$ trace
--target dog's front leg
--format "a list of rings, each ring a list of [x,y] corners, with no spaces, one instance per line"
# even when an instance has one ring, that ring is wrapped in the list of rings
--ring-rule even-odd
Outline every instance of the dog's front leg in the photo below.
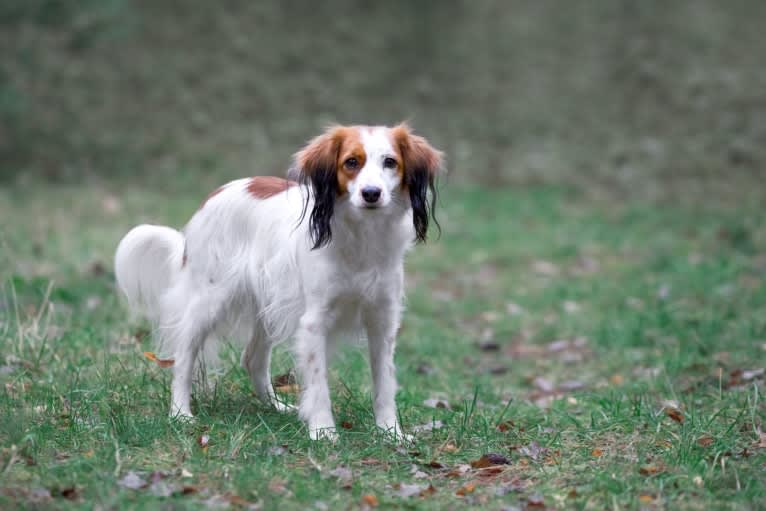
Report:
[[[365,311],[364,320],[367,332],[370,363],[373,381],[373,408],[377,426],[391,434],[400,441],[409,439],[403,432],[397,418],[397,411],[395,401],[397,386],[394,361],[395,341],[400,319],[400,305],[392,300],[386,300],[384,304],[376,304]]]
[[[299,404],[299,415],[308,425],[310,437],[315,440],[326,438],[334,441],[337,437],[331,406],[328,383],[327,366],[327,338],[328,332],[327,317],[316,311],[308,311],[302,316],[296,336],[295,353],[303,388]]]

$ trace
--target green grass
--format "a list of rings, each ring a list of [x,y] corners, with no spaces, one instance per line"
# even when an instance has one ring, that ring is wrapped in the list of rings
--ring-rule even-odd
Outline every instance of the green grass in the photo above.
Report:
[[[267,509],[353,509],[362,507],[363,495],[375,495],[381,508],[458,509],[469,505],[486,510],[510,506],[533,509],[542,497],[545,507],[563,509],[754,509],[766,502],[766,451],[757,445],[764,418],[763,376],[737,373],[762,368],[766,354],[766,226],[763,209],[745,204],[719,208],[590,201],[568,189],[545,187],[481,189],[455,185],[446,187],[441,202],[442,237],[416,249],[408,259],[408,303],[396,356],[401,387],[397,400],[405,430],[440,420],[443,427],[417,434],[412,448],[396,448],[374,430],[365,349],[349,346],[334,360],[331,381],[337,423],[347,423],[337,444],[310,443],[305,426],[293,415],[281,415],[257,403],[234,352],[226,352],[225,374],[210,391],[197,391],[193,405],[198,418],[192,425],[168,420],[169,374],[141,356],[151,345],[140,336],[141,323],[131,322],[114,289],[111,259],[117,240],[131,225],[147,220],[179,226],[184,223],[206,191],[178,183],[165,191],[127,186],[16,187],[0,190],[0,271],[3,288],[0,300],[0,380],[0,506],[117,509],[194,508],[224,497],[236,507],[255,502]],[[456,470],[487,453],[502,453],[512,462],[501,470]],[[117,483],[133,470],[149,482],[152,471],[165,474],[159,486],[134,490]],[[436,492],[402,498],[398,483],[432,485]],[[285,373],[292,362],[283,350],[275,358],[274,374]],[[663,409],[669,400],[678,405],[684,422],[677,422]],[[425,399],[443,398],[452,409],[428,408]],[[351,469],[351,481],[346,480],[338,467]],[[210,438],[205,448],[198,441],[203,434]],[[163,485],[176,493],[163,498]]]

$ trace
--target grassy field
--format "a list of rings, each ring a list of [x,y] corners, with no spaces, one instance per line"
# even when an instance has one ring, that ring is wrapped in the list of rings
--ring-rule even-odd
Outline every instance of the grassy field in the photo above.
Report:
[[[226,373],[209,392],[197,391],[193,406],[199,419],[191,425],[168,420],[169,373],[141,355],[151,347],[141,324],[130,321],[115,291],[110,263],[116,241],[133,224],[147,220],[182,226],[206,192],[191,185],[164,190],[112,185],[85,185],[38,189],[22,186],[0,190],[1,245],[0,358],[0,507],[108,509],[179,509],[201,507],[308,509],[410,508],[430,509],[758,509],[766,502],[763,371],[766,354],[766,217],[756,205],[693,208],[637,202],[594,202],[569,189],[546,187],[484,189],[458,185],[445,187],[441,203],[442,238],[415,249],[408,261],[408,301],[397,356],[401,388],[397,398],[404,428],[416,435],[415,445],[403,448],[390,444],[374,431],[365,350],[348,346],[333,364],[331,386],[340,433],[338,444],[311,443],[299,419],[259,406],[234,352],[227,352]],[[287,374],[292,360],[284,350],[275,357],[274,375]]]
[[[98,0],[3,0],[0,11],[0,507],[107,509],[205,508],[354,509],[766,509],[766,412],[762,397],[766,359],[766,144],[764,1],[723,2],[713,0],[548,2],[489,0],[357,2],[326,0],[307,10],[302,2]],[[337,444],[311,443],[300,420],[258,405],[234,349],[225,352],[224,376],[194,396],[197,421],[189,425],[167,419],[170,374],[142,355],[152,347],[144,324],[130,319],[114,288],[111,259],[117,242],[131,226],[145,221],[182,227],[207,193],[229,179],[251,174],[282,174],[288,155],[329,122],[393,123],[405,119],[446,153],[449,172],[439,210],[443,236],[415,249],[408,260],[408,305],[398,346],[399,408],[404,428],[416,436],[412,447],[393,446],[374,431],[365,348],[348,346],[333,363],[331,386],[341,438]],[[275,356],[274,375],[288,375],[292,359],[284,349]],[[295,386],[280,377],[285,399],[295,400]]]

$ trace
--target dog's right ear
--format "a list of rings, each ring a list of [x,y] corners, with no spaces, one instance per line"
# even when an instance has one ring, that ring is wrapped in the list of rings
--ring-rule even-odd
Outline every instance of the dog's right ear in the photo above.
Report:
[[[327,129],[325,133],[313,139],[301,150],[294,155],[294,164],[288,173],[289,177],[298,181],[309,188],[313,197],[313,207],[309,217],[309,231],[312,243],[312,249],[317,249],[329,243],[332,237],[331,222],[334,210],[334,206],[338,193],[338,184],[337,175],[339,152],[343,137],[344,127],[332,127]],[[307,195],[300,221],[305,217],[311,198]]]

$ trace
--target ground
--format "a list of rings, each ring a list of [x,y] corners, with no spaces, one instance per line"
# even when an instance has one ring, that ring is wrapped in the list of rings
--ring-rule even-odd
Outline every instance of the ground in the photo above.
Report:
[[[575,190],[551,187],[494,190],[465,185],[445,186],[440,201],[441,237],[416,248],[408,260],[407,305],[396,358],[401,387],[397,400],[404,429],[415,434],[414,444],[399,448],[374,430],[365,349],[348,346],[333,363],[331,386],[341,436],[337,444],[310,442],[304,425],[293,415],[282,415],[258,403],[233,350],[226,353],[225,373],[211,391],[195,393],[196,422],[186,425],[167,418],[170,373],[142,355],[152,348],[141,323],[130,319],[114,288],[111,259],[117,240],[133,224],[148,219],[180,227],[205,193],[169,195],[136,187],[62,186],[45,191],[20,187],[2,192],[3,243],[0,330],[4,344],[0,394],[1,496],[4,505],[71,508],[153,508],[161,502],[175,508],[222,505],[287,509],[392,508],[579,509],[753,509],[766,499],[763,371],[766,346],[766,232],[762,209],[745,204],[717,209],[584,200]],[[287,351],[276,355],[274,375],[286,375],[292,364]],[[295,399],[295,386],[279,380],[285,399]]]

